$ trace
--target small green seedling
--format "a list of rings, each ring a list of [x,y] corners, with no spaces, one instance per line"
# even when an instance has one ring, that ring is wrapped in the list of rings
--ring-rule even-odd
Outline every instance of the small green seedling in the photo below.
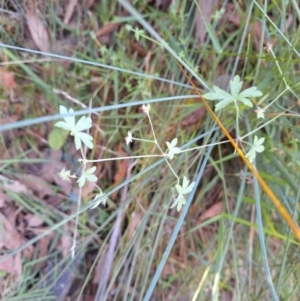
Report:
[[[262,96],[262,92],[253,87],[246,89],[240,93],[241,88],[243,83],[237,74],[230,82],[230,93],[227,92],[221,89],[216,86],[212,86],[215,92],[209,92],[203,95],[204,98],[208,100],[221,100],[215,107],[215,111],[218,111],[224,108],[229,104],[233,102],[237,105],[238,102],[242,102],[244,104],[249,107],[253,107],[252,101],[248,98]]]
[[[238,104],[240,102],[247,106],[252,108],[253,105],[250,98],[254,97],[258,97],[263,95],[261,91],[257,90],[256,86],[243,90],[245,91],[240,92],[242,87],[243,82],[237,74],[230,82],[230,93],[227,92],[213,85],[214,92],[208,92],[202,96],[208,100],[217,100],[221,101],[215,106],[215,111],[219,111],[227,106],[232,103],[234,103],[237,111],[236,118],[236,124],[237,136],[239,139],[239,123],[238,125],[239,117],[239,108]],[[264,151],[264,147],[263,145],[265,138],[259,138],[255,135],[253,145],[246,155],[246,156],[252,164],[256,156],[256,153],[260,153]],[[257,113],[257,118],[264,118],[264,110],[260,109]]]
[[[67,116],[69,117],[64,117],[62,118],[66,121],[60,121],[55,124],[56,127],[59,127],[71,132],[69,135],[74,136],[76,149],[79,150],[81,147],[82,143],[86,145],[88,148],[92,149],[93,147],[93,142],[92,144],[93,137],[87,134],[82,132],[92,127],[92,121],[90,117],[88,117],[82,116],[76,124],[75,121],[75,116]],[[60,113],[61,115],[74,113],[74,110],[72,108],[68,111],[64,106],[60,106]]]
[[[256,136],[255,135],[254,140],[252,147],[248,152],[246,155],[246,156],[249,160],[252,163],[256,157],[256,153],[262,153],[264,151],[265,147],[263,145],[265,138],[259,138]]]
[[[183,195],[190,193],[193,189],[195,185],[195,181],[190,184],[188,183],[190,182],[186,176],[184,176],[182,186],[178,184],[176,185],[175,185],[178,195],[176,199],[171,207],[172,208],[176,207],[177,209],[177,211],[181,211],[182,207],[185,205],[186,201],[185,196]]]
[[[178,147],[176,147],[178,140],[179,139],[175,138],[171,141],[171,144],[170,142],[166,142],[168,149],[168,157],[171,161],[173,159],[175,154],[177,154],[181,153],[181,149]]]
[[[85,170],[84,171],[83,173],[77,181],[78,185],[80,188],[83,187],[86,181],[87,180],[91,182],[96,182],[98,180],[94,173],[96,171],[96,167],[94,166],[90,168]]]

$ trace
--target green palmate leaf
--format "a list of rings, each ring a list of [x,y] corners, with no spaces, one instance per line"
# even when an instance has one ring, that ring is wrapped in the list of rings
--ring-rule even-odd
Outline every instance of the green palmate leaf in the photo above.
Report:
[[[60,177],[64,180],[70,181],[71,174],[71,170],[65,170],[65,168],[63,168],[60,173],[58,173]]]
[[[75,143],[76,148],[77,150],[81,148],[81,142],[87,146],[88,148],[93,149],[93,142],[92,144],[93,137],[85,133],[79,132],[74,135]]]
[[[239,98],[252,97],[257,97],[262,96],[262,92],[256,89],[258,88],[255,87],[250,87],[243,91],[239,94]]]
[[[258,120],[260,118],[264,119],[265,117],[264,113],[265,115],[265,109],[259,107],[258,106],[256,111],[255,111],[257,115]]]
[[[237,98],[240,91],[242,87],[243,82],[239,80],[241,79],[240,78],[237,74],[233,79],[233,80],[230,81],[230,89],[232,97],[235,99]]]
[[[127,24],[126,23],[125,28],[127,31],[132,31],[133,29],[131,25]]]
[[[92,168],[86,169],[77,181],[79,187],[83,187],[85,183],[87,180],[91,182],[95,182],[97,181],[97,177],[93,174],[95,172],[96,168],[94,165]]]
[[[256,87],[252,87],[245,90],[239,94],[237,99],[246,105],[250,107],[253,107],[253,105],[251,101],[247,98],[256,97],[262,96],[262,92],[258,90],[257,89]]]
[[[76,131],[84,131],[92,127],[92,121],[90,117],[82,116],[76,124],[75,127]]]
[[[98,202],[93,205],[90,209],[94,209],[95,208],[99,205],[101,204],[106,205],[106,203],[108,199],[107,197],[102,197],[105,195],[102,191],[101,189],[100,191],[95,197],[93,200],[94,201],[98,200]]]
[[[72,131],[74,129],[75,125],[75,116],[68,116],[70,117],[66,117],[62,118],[65,120],[64,122],[62,121],[56,123],[55,126],[62,128],[68,131]],[[66,107],[62,106],[60,106],[60,113],[61,115],[68,114],[73,114],[74,112],[74,110],[72,108],[68,111]]]
[[[211,100],[230,100],[232,99],[232,95],[225,91],[221,89],[216,86],[213,86],[213,90],[214,88],[215,92],[209,92],[203,95],[206,99]]]
[[[227,92],[215,86],[213,86],[213,88],[214,92],[208,92],[202,96],[208,100],[219,100],[220,102],[216,105],[215,110],[215,111],[219,111],[225,107],[229,104],[233,102],[238,103],[236,102],[241,102],[246,105],[246,106],[251,107],[253,106],[251,100],[248,98],[254,97],[258,97],[262,95],[262,92],[258,91],[256,87],[252,87],[245,90],[240,93],[242,86],[243,83],[238,75],[236,75],[230,82],[230,93]]]
[[[190,193],[193,189],[195,185],[195,181],[190,184],[189,183],[190,181],[184,175],[182,185],[177,184],[175,187],[178,193],[178,196],[171,207],[172,208],[176,207],[177,211],[180,211],[185,204],[186,202],[184,195]]]
[[[133,137],[131,131],[128,131],[128,134],[125,138],[126,143],[127,145],[133,141]]]
[[[179,139],[175,138],[171,141],[171,144],[170,142],[166,142],[168,149],[168,157],[171,161],[173,159],[175,154],[179,154],[181,151],[182,150],[178,147],[176,147],[178,140]]]
[[[72,132],[70,133],[73,137],[74,135],[76,150],[80,149],[82,145],[82,143],[86,145],[88,148],[92,149],[93,145],[92,140],[93,140],[92,136],[82,132],[92,127],[92,121],[90,117],[82,116],[76,124],[75,121],[75,116],[74,116],[63,117],[64,121],[56,122],[55,126],[66,130]],[[75,112],[72,108],[68,111],[64,106],[60,106],[60,114],[72,114]]]
[[[265,148],[263,144],[265,140],[265,138],[259,138],[256,136],[255,135],[254,140],[252,147],[248,152],[246,155],[250,162],[253,162],[256,157],[256,153],[260,153],[264,151]]]
[[[187,194],[191,192],[195,184],[195,182],[192,182],[189,186],[189,182],[190,182],[186,176],[183,177],[183,182],[182,186],[178,184],[175,186],[178,193],[181,194]]]
[[[134,29],[135,35],[135,37],[138,42],[140,37],[140,36],[144,34],[144,30],[141,30],[137,28]]]
[[[178,196],[171,207],[169,208],[173,208],[176,207],[176,209],[178,212],[181,211],[182,207],[186,204],[186,200],[185,197],[181,194],[178,195]]]

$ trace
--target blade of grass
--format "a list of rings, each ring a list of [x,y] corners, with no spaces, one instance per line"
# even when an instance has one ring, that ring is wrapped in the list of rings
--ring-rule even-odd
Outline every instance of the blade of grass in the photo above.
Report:
[[[0,132],[9,130],[23,127],[55,120],[70,116],[79,116],[92,113],[108,111],[122,108],[126,108],[134,106],[140,106],[143,104],[149,104],[157,102],[162,102],[174,100],[178,100],[189,99],[193,97],[198,97],[198,95],[186,95],[182,96],[176,96],[160,98],[156,99],[152,99],[136,101],[130,103],[126,103],[114,105],[107,106],[93,109],[88,109],[76,111],[71,114],[65,114],[63,115],[59,114],[35,118],[28,120],[24,120],[16,122],[7,123],[7,124],[0,125]]]
[[[291,229],[288,234],[288,236],[285,247],[284,248],[284,252],[282,261],[279,275],[277,285],[277,293],[279,294],[282,288],[284,274],[286,270],[288,254],[288,249],[290,248],[291,240],[290,242],[292,231],[291,233]],[[298,202],[295,202],[294,209],[293,207],[294,217],[296,212],[297,212]],[[296,199],[299,199],[300,195],[300,188],[298,188]]]
[[[188,88],[191,88],[191,86],[184,84],[176,82],[172,80],[165,79],[155,75],[132,71],[130,70],[114,66],[104,64],[77,58],[75,57],[71,57],[45,52],[14,46],[6,44],[4,44],[0,42],[0,49],[3,49],[3,51],[7,51],[6,48],[20,51],[24,52],[28,52],[32,54],[36,54],[63,60],[66,60],[74,62],[83,63],[87,65],[90,65],[102,68],[109,70],[119,71],[123,73],[126,73],[139,76],[139,77],[143,77],[157,80],[175,85],[177,85]],[[20,63],[18,64],[22,63],[21,60],[17,59],[14,63],[15,64]]]
[[[266,278],[272,297],[273,301],[279,301],[273,282],[272,277],[269,266],[268,261],[266,248],[264,235],[262,219],[260,203],[260,196],[258,182],[257,178],[256,178],[253,183],[254,189],[254,194],[256,206],[256,219],[258,227],[259,238],[261,247],[262,258],[265,272],[266,274]]]

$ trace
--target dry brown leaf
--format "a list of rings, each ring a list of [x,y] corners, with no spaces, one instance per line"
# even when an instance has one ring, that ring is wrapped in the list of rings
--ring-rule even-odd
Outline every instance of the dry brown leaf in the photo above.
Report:
[[[48,186],[48,185],[41,177],[30,174],[24,175],[26,174],[22,175],[18,175],[16,176],[21,183],[22,183],[29,189],[36,193],[37,196],[42,199],[47,195],[51,195],[55,194],[55,191]]]
[[[12,198],[4,192],[5,191],[0,190],[0,208],[4,207],[5,205],[5,203],[10,203],[12,200]]]
[[[255,49],[258,51],[260,49],[260,45],[262,36],[262,24],[257,19],[255,22],[250,24],[249,29],[249,31],[248,31],[251,35],[252,41],[253,39]],[[268,38],[266,34],[264,36],[264,44],[266,45],[268,41]]]
[[[138,53],[140,55],[144,57],[148,56],[147,55],[147,52],[140,44],[133,41],[130,41],[130,45],[132,49]],[[151,57],[150,55],[149,60]]]
[[[6,216],[0,212],[0,219],[2,223],[3,226],[1,227],[0,234],[0,250],[4,247],[8,249],[9,250],[15,249],[17,248],[25,242],[25,240],[22,235],[18,232]],[[13,237],[15,239],[10,239]]]
[[[122,161],[118,161],[118,170],[114,177],[114,185],[116,186],[118,185],[125,179],[128,167],[128,161],[126,160],[120,160]],[[123,149],[121,145],[119,145],[118,148],[118,152],[123,156],[127,156],[127,154]],[[112,194],[111,199],[114,200],[115,200],[118,193],[119,192],[116,192]]]
[[[223,301],[234,301],[233,296],[233,295],[232,291],[235,291],[233,290],[231,291],[227,290],[222,290],[220,294],[221,298],[219,298]]]
[[[4,271],[8,274],[13,276],[14,281],[19,281],[22,275],[22,263],[21,254],[20,252],[13,256],[12,256],[3,261],[0,262],[0,271]]]
[[[230,22],[236,26],[240,26],[240,17],[237,11],[235,4],[231,3],[227,3],[225,10],[225,12],[221,17],[219,23],[219,24],[226,23]]]
[[[168,9],[168,8],[172,2],[171,0],[155,0],[155,7],[159,9],[164,11]]]
[[[62,180],[58,173],[65,167],[66,167],[64,162],[55,162],[55,161],[51,163],[47,163],[43,165],[41,170],[41,174],[40,174],[43,179],[49,183],[55,182],[56,185],[59,186],[65,195],[69,195],[71,193],[73,185],[72,181],[66,181]]]
[[[38,241],[38,245],[37,249],[39,253],[38,254],[38,259],[41,259],[45,257],[48,253],[48,248],[51,241],[53,241],[54,238],[56,234],[55,231],[53,231],[48,235],[43,237]],[[50,228],[44,227],[40,227],[42,228],[34,228],[30,229],[35,235],[39,235],[49,229]],[[37,262],[34,267],[34,269],[35,271],[39,269],[43,264],[43,261],[37,261]]]
[[[32,38],[38,49],[44,52],[49,52],[50,50],[50,41],[48,33],[44,25],[44,24],[38,15],[34,12],[28,9],[27,11],[26,9],[26,17],[29,30]]]
[[[176,270],[173,262],[166,262],[166,263],[163,268],[162,272],[162,276],[167,276],[176,274]]]
[[[196,24],[196,35],[198,39],[199,42],[202,43],[205,41],[205,37],[207,32],[206,24],[204,23],[210,24],[212,15],[213,15],[216,9],[216,5],[218,4],[218,0],[209,0],[211,1],[203,0],[198,0],[198,4],[200,9],[200,13],[197,9]]]
[[[2,186],[3,188],[14,192],[18,194],[23,193],[29,195],[27,194],[31,194],[31,193],[27,187],[23,184],[16,180],[10,180],[10,179],[8,180],[3,182]]]
[[[9,274],[14,274],[14,257],[12,256],[8,258],[4,261],[0,261],[0,271],[4,271],[8,273]]]
[[[207,209],[200,217],[200,221],[203,221],[211,218],[221,213],[223,209],[223,206],[222,202],[218,202]]]
[[[78,1],[79,0],[70,0],[67,6],[66,11],[64,16],[64,20],[63,22],[68,25],[73,14]]]
[[[109,34],[116,30],[118,28],[119,24],[120,23],[108,23],[104,25],[96,32],[96,37],[98,37]]]
[[[95,0],[87,0],[86,5],[87,8],[89,8],[94,4]]]
[[[106,46],[111,45],[113,37],[113,32],[118,29],[119,24],[117,23],[109,23],[105,25],[96,32],[96,36],[98,40],[101,44],[106,45]]]
[[[117,185],[119,184],[125,179],[128,166],[128,162],[126,160],[122,160],[124,161],[121,161],[118,167],[118,171],[115,175],[114,177],[115,185]]]
[[[39,252],[38,257],[39,259],[43,259],[48,253],[49,243],[50,245],[51,240],[49,235],[41,238],[38,242],[38,250]],[[43,266],[43,261],[37,261],[37,262],[34,267],[35,272],[36,271],[41,268],[42,264]],[[52,236],[54,236],[53,234]]]
[[[136,230],[140,225],[142,221],[144,214],[142,211],[139,211],[132,214],[128,227],[128,240],[131,240]]]
[[[5,193],[4,195],[3,191],[0,190],[0,208],[4,207],[5,203]]]
[[[7,204],[7,206],[5,206],[1,212],[5,215],[8,220],[12,225],[16,225],[16,219],[18,215],[19,212],[18,209],[16,202],[12,202],[11,204]]]
[[[40,217],[36,215],[30,213],[25,216],[25,219],[27,223],[27,227],[40,227],[44,222],[44,220]]]
[[[7,93],[8,92],[13,89],[16,88],[17,85],[15,81],[15,76],[13,72],[9,72],[9,71],[3,68],[1,68],[0,71],[0,87],[4,89]]]
[[[102,278],[103,272],[103,268],[105,265],[105,261],[107,254],[108,247],[106,245],[99,259],[95,269],[95,273],[93,279],[93,283],[98,285]]]
[[[42,165],[41,170],[40,168],[39,176],[43,178],[46,182],[51,183],[55,182],[54,183],[61,188],[62,188],[62,190],[65,195],[69,195],[71,193],[73,185],[72,181],[63,181],[59,175],[62,169],[66,167],[66,163],[62,162],[61,161],[62,155],[62,151],[60,150],[47,150],[42,153],[42,158],[49,160],[50,160],[50,162]]]
[[[26,243],[27,241],[16,229],[16,228],[6,216],[0,212],[0,219],[2,223],[2,226],[0,230],[0,250],[4,247],[9,250],[12,250],[17,248]],[[31,257],[31,256],[33,248],[31,245],[29,247],[25,249],[25,254],[28,258]]]
[[[182,119],[181,124],[184,126],[190,126],[198,122],[204,117],[206,113],[206,109],[205,106],[202,106],[202,107],[193,112]]]
[[[63,258],[67,258],[70,254],[70,250],[72,246],[72,238],[70,234],[69,233],[69,227],[68,223],[65,223],[63,227],[64,232],[61,238],[61,246]]]
[[[16,280],[21,278],[22,274],[22,266],[23,268],[22,263],[21,252],[18,252],[14,257],[14,275]]]

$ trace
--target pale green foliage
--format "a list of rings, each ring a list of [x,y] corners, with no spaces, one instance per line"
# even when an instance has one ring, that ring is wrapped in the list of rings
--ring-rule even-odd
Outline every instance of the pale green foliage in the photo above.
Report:
[[[175,154],[179,154],[181,151],[182,150],[178,147],[176,147],[178,140],[177,138],[174,138],[170,144],[170,142],[166,142],[168,149],[168,157],[171,161],[173,159]]]
[[[133,137],[131,131],[128,131],[128,134],[126,138],[125,136],[125,140],[127,145],[133,141]]]
[[[125,27],[126,30],[128,31],[132,31],[133,29],[131,25],[130,24],[126,24]]]
[[[257,107],[257,110],[255,111],[257,115],[258,120],[260,118],[264,119],[265,117],[264,113],[265,115],[265,110],[263,108]]]
[[[141,30],[137,28],[136,27],[134,31],[135,33],[135,37],[138,42],[140,37],[140,36],[145,34],[144,30]]]
[[[108,201],[107,197],[103,197],[104,194],[101,189],[100,191],[95,197],[93,200],[94,201],[98,200],[99,199],[100,199],[96,204],[91,207],[91,209],[94,209],[95,208],[102,203],[104,205],[106,205],[107,199]]]
[[[222,7],[220,10],[216,10],[215,12],[212,16],[212,18],[216,21],[220,19],[225,12],[225,8]]]
[[[246,155],[250,162],[253,162],[256,157],[256,153],[260,153],[264,151],[265,147],[263,145],[265,138],[259,138],[256,136],[255,135],[252,147],[248,152]]]
[[[85,183],[87,180],[91,182],[95,182],[97,181],[97,177],[93,174],[95,172],[96,168],[94,165],[92,168],[86,169],[77,181],[79,187],[83,187]]]
[[[93,142],[92,144],[93,137],[87,134],[82,132],[92,127],[92,121],[90,117],[88,117],[82,116],[76,124],[75,121],[75,116],[69,116],[67,117],[63,117],[64,121],[60,121],[55,124],[55,126],[59,127],[71,132],[70,135],[74,136],[75,144],[77,150],[81,148],[82,143],[86,145],[88,148],[92,149],[93,147]],[[68,111],[64,106],[60,106],[60,113],[61,115],[68,114],[73,114],[74,110],[72,108]]]
[[[133,31],[135,36],[136,40],[139,41],[140,37],[141,36],[145,34],[144,30],[142,30],[136,27],[137,28],[133,28],[131,25],[127,24],[126,25],[125,27],[127,31]]]
[[[190,184],[188,183],[190,182],[186,176],[184,176],[182,186],[179,184],[175,185],[175,187],[178,193],[178,196],[171,207],[172,208],[176,207],[177,211],[180,211],[185,204],[186,202],[185,196],[183,195],[190,193],[195,185],[195,181]]]
[[[182,52],[178,53],[178,55],[181,59],[185,58],[185,54],[184,51],[180,51]]]
[[[208,100],[217,100],[221,101],[215,106],[215,111],[218,111],[222,109],[232,102],[236,103],[241,102],[246,105],[246,106],[251,107],[253,106],[251,100],[248,98],[262,96],[262,92],[256,89],[258,88],[254,87],[253,87],[246,89],[240,93],[241,88],[243,83],[238,75],[236,75],[230,82],[230,90],[231,94],[215,86],[213,86],[214,92],[209,92],[203,95],[204,98]]]
[[[69,170],[65,170],[65,168],[63,168],[60,173],[58,173],[60,177],[64,180],[66,180],[70,181],[71,173],[71,171]]]

